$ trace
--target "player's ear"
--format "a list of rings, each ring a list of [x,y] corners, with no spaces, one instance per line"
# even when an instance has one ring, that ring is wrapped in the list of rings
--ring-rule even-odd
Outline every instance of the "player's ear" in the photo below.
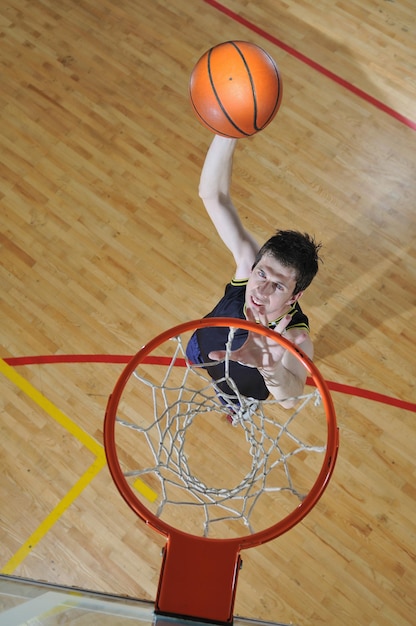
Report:
[[[301,291],[297,293],[293,295],[292,295],[288,301],[288,304],[293,304],[302,296],[304,292],[302,291]]]

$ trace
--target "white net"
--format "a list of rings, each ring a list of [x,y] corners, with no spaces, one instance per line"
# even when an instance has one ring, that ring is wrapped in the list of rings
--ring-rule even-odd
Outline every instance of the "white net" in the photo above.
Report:
[[[321,467],[326,446],[327,424],[319,393],[315,388],[299,398],[294,410],[283,409],[275,400],[260,401],[242,396],[228,374],[229,348],[225,357],[225,380],[235,393],[228,395],[218,390],[222,380],[212,381],[203,366],[191,365],[184,352],[189,338],[185,333],[162,344],[139,365],[129,378],[121,396],[117,412],[115,438],[119,462],[133,492],[153,514],[181,530],[202,536],[228,538],[257,532],[276,523],[295,509],[313,486]]]

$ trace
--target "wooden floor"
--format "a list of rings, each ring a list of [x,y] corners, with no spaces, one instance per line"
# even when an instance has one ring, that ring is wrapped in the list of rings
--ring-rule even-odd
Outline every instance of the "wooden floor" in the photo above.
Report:
[[[173,325],[203,316],[216,302],[233,271],[231,259],[218,240],[197,196],[199,173],[211,136],[193,117],[187,94],[188,77],[196,60],[212,45],[230,39],[250,40],[264,47],[278,62],[284,79],[284,101],[275,121],[259,136],[241,141],[236,154],[233,194],[245,223],[262,242],[278,227],[313,232],[323,243],[324,264],[302,303],[311,321],[317,363],[326,379],[338,385],[334,393],[342,444],[333,480],[320,503],[302,523],[278,540],[245,553],[235,606],[237,615],[304,625],[402,626],[414,624],[416,609],[415,373],[416,235],[416,6],[412,0],[354,0],[348,3],[319,0],[190,2],[186,0],[3,0],[0,9],[1,311],[0,572],[147,599],[155,598],[164,540],[137,520],[116,492],[105,466],[102,444],[103,418],[107,399],[123,366],[111,357],[134,354],[148,339]],[[43,355],[54,359],[18,361],[17,357]]]

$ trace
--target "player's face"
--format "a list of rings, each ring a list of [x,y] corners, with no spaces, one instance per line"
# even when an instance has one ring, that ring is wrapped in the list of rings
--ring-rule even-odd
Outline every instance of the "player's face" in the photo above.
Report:
[[[293,303],[300,297],[301,293],[293,295],[296,284],[296,271],[292,268],[283,266],[277,259],[267,254],[262,257],[257,265],[253,269],[249,278],[246,289],[246,306],[250,308],[254,314],[259,313],[266,315],[268,321],[270,322],[285,314]]]

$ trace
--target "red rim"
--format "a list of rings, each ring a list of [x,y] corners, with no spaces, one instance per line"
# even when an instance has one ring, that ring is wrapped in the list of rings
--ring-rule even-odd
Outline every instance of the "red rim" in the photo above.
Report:
[[[108,466],[114,482],[121,495],[132,510],[153,529],[167,537],[178,535],[184,536],[189,534],[164,522],[147,509],[131,489],[122,471],[116,452],[115,431],[117,408],[124,389],[130,377],[139,364],[157,347],[169,339],[185,332],[192,331],[198,328],[215,326],[220,327],[242,328],[268,337],[274,340],[294,355],[302,362],[320,393],[325,410],[327,425],[327,441],[325,454],[320,471],[309,493],[299,505],[287,516],[270,527],[249,535],[230,539],[216,539],[205,537],[197,537],[204,542],[220,542],[238,545],[240,549],[257,546],[276,538],[289,530],[304,518],[316,504],[327,487],[335,466],[339,443],[339,434],[333,402],[324,379],[312,360],[299,348],[273,330],[246,320],[222,317],[220,318],[206,318],[185,322],[162,333],[149,342],[134,355],[121,374],[108,401],[104,423],[104,445]]]

